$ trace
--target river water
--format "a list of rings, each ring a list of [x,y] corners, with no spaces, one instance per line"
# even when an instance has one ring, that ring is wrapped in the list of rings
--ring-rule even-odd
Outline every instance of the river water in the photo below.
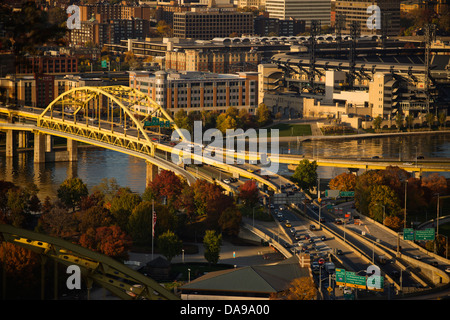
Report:
[[[103,178],[115,178],[120,186],[128,187],[133,191],[141,194],[145,191],[146,166],[143,160],[113,151],[91,147],[79,147],[78,162],[71,164],[67,162],[48,163],[37,165],[33,163],[33,151],[22,152],[13,159],[6,159],[4,151],[0,152],[0,180],[7,180],[22,186],[30,182],[34,182],[40,190],[39,195],[41,199],[46,196],[54,197],[59,186],[66,178],[68,174],[75,174],[84,181],[90,190],[94,186],[99,184]],[[429,134],[375,138],[339,140],[305,141],[300,143],[294,142],[280,142],[280,149],[282,153],[304,154],[308,158],[327,157],[369,158],[373,156],[401,159],[402,161],[413,162],[416,155],[422,155],[426,158],[450,158],[450,134],[441,134]],[[334,168],[325,167],[317,169],[321,178],[329,179],[345,171],[343,168]],[[288,171],[286,166],[281,166],[279,173],[288,175],[293,174]]]

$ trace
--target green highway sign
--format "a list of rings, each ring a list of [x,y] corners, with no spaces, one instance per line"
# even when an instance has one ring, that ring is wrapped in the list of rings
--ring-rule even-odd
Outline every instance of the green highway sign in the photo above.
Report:
[[[383,291],[384,285],[384,277],[378,276],[373,275],[368,277],[364,276],[358,276],[355,272],[347,271],[344,269],[335,269],[336,285],[341,286],[352,287],[360,289],[365,289],[372,290]]]
[[[415,240],[422,240],[427,241],[436,239],[435,238],[435,229],[433,228],[426,228],[428,229],[420,230],[416,230],[415,233]]]
[[[428,241],[435,240],[435,229],[433,228],[429,228],[422,230],[415,230],[411,228],[406,228],[404,229],[403,230],[403,240],[407,240],[414,241],[414,240],[421,241]]]
[[[106,60],[102,60],[101,62],[102,68],[107,68],[108,66],[108,61]]]
[[[355,193],[354,191],[340,191],[339,195],[341,196],[339,197],[354,197]]]
[[[366,289],[366,277],[364,276],[360,276],[353,272],[346,271],[346,283],[348,287],[353,287],[362,289]]]
[[[373,275],[367,278],[367,288],[371,290],[379,290],[383,291],[384,289],[384,277],[380,276]]]
[[[346,271],[343,269],[335,269],[336,283],[336,285],[341,285],[345,286],[345,277]]]
[[[144,121],[144,127],[158,126],[164,128],[170,128],[170,121],[166,121],[157,117],[152,117],[151,121]]]
[[[407,228],[403,229],[403,240],[408,240],[413,241],[414,239],[414,229],[410,228]]]

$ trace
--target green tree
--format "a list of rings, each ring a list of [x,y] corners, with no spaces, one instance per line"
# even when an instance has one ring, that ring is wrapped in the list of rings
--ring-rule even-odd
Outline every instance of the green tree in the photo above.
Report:
[[[261,103],[258,107],[256,111],[256,120],[259,127],[264,126],[270,124],[271,120],[271,114],[267,106],[263,103]]]
[[[441,128],[445,126],[447,114],[443,111],[439,113],[438,120]]]
[[[222,243],[222,235],[218,234],[213,230],[206,230],[205,235],[203,239],[203,243],[205,250],[204,255],[205,259],[210,263],[208,264],[217,264],[219,260],[220,256],[220,252]]]
[[[383,119],[379,114],[376,118],[375,117],[372,123],[375,129],[376,130],[380,130],[381,128],[381,126]]]
[[[413,126],[414,118],[414,116],[410,114],[411,115],[406,116],[406,118],[405,119],[408,127],[410,130]]]
[[[398,131],[400,131],[403,125],[403,117],[401,113],[399,111],[396,116],[395,120],[397,127]]]
[[[117,193],[117,194],[113,199],[111,205],[110,210],[116,221],[122,230],[127,230],[127,226],[129,218],[133,210],[142,200],[141,196],[137,194],[131,192],[130,188],[121,188]]]
[[[169,230],[164,233],[158,237],[158,248],[162,254],[166,257],[169,262],[170,263],[173,258],[174,257],[182,253],[182,242],[175,233]]]
[[[57,191],[57,196],[66,207],[72,208],[74,212],[76,208],[81,202],[82,198],[88,196],[89,192],[87,187],[80,178],[74,177],[76,178],[69,178],[64,181],[60,186]]]
[[[431,128],[434,123],[435,119],[435,115],[432,113],[427,113],[425,117],[426,119],[426,121],[430,129],[431,129]]]
[[[133,209],[131,214],[129,217],[127,229],[135,244],[138,245],[150,245],[152,240],[152,221],[153,217],[152,210],[152,203],[148,201],[142,201]]]
[[[400,206],[400,201],[397,196],[394,190],[392,190],[389,186],[383,185],[375,185],[369,188],[370,197],[369,210],[369,217],[379,222],[383,222],[383,213],[385,216],[400,216],[402,209]]]
[[[317,169],[318,165],[317,165],[316,161],[311,162],[307,159],[303,159],[298,165],[291,179],[294,182],[303,190],[306,192],[310,192],[308,191],[317,185]]]

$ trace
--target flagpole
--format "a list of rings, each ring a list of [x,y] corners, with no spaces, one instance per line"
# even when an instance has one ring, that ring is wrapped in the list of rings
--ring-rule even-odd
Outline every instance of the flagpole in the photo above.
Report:
[[[155,215],[154,208],[154,200],[152,200],[152,217],[151,215],[152,223],[152,259],[153,261],[153,256],[154,240],[153,242],[154,238],[154,213]]]

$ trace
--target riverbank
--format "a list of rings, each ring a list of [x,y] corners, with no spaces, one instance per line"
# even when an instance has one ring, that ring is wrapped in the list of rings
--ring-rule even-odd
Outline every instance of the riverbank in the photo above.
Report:
[[[414,135],[437,134],[450,134],[450,130],[429,130],[425,131],[421,131],[401,132],[377,133],[351,134],[347,135],[335,135],[331,136],[323,135],[296,136],[278,137],[278,141],[283,142],[299,142],[317,140],[340,140],[349,139],[347,140],[355,139],[359,139],[382,138],[392,136],[407,136]],[[267,137],[267,141],[271,141],[271,137]]]

